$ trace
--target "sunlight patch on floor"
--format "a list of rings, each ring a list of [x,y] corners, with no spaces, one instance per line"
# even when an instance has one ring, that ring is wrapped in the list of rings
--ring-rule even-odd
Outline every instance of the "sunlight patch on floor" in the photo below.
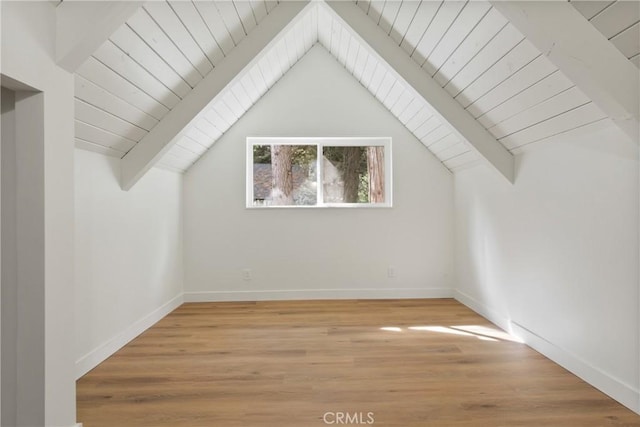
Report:
[[[407,331],[428,332],[442,333],[476,338],[480,340],[496,342],[499,341],[508,341],[512,342],[523,343],[521,339],[501,330],[479,325],[464,325],[460,326],[410,326],[405,328]],[[383,331],[394,332],[404,332],[403,328],[394,326],[384,326],[379,329]]]
[[[396,327],[382,327],[379,329],[385,331],[398,332],[402,332],[402,328]]]

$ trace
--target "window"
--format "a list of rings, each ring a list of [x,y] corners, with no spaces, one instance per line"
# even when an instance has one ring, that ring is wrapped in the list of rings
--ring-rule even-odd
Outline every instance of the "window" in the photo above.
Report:
[[[392,207],[391,171],[391,138],[267,138],[249,137],[247,141],[247,207]]]

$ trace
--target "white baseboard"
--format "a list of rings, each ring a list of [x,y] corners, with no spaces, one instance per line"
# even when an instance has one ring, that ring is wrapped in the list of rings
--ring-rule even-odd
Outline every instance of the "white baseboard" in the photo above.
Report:
[[[179,306],[184,302],[183,294],[180,294],[152,312],[145,316],[128,327],[128,328],[77,360],[75,368],[76,379],[81,377],[102,362],[140,334],[153,325]]]
[[[318,289],[302,290],[226,291],[184,292],[184,302],[211,302],[234,301],[258,301],[281,300],[306,300],[329,299],[377,299],[432,298],[453,298],[453,290],[448,288],[391,288],[387,289]]]
[[[497,312],[487,307],[472,297],[455,289],[454,294],[454,298],[461,303],[490,321],[505,331],[511,333],[513,333],[510,320]]]
[[[629,385],[611,376],[605,372],[583,360],[576,355],[561,348],[515,322],[511,322],[513,326],[514,333],[522,338],[525,343],[534,349],[574,374],[635,412],[640,414],[640,392]]]
[[[472,297],[457,290],[454,293],[454,298],[471,309],[489,320],[506,331],[521,339],[527,345],[617,401],[640,415],[640,391],[601,370],[585,361],[576,355],[560,347],[521,325],[499,314]]]

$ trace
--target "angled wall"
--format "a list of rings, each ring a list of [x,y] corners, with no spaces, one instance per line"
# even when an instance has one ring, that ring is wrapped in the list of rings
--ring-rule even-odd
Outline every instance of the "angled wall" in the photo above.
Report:
[[[333,298],[430,297],[451,295],[453,220],[452,176],[416,138],[321,46],[317,44],[185,174],[185,300],[239,300]],[[245,209],[245,139],[249,136],[391,136],[393,140],[394,207],[390,209]],[[242,280],[242,269],[252,269],[252,280]],[[397,278],[387,278],[388,266],[396,267]]]
[[[522,337],[531,346],[635,411],[639,411],[639,337],[638,248],[639,184],[637,147],[612,125],[599,131],[575,136],[559,136],[555,142],[529,150],[517,157],[518,176],[514,185],[506,185],[485,168],[479,167],[459,172],[455,177],[456,229],[456,297],[496,323]]]
[[[147,328],[182,303],[183,281],[182,242],[182,175],[154,168],[129,192],[121,190],[118,179],[121,165],[119,159],[83,150],[75,150],[75,212],[76,220],[75,249],[75,314],[78,321],[76,325],[76,376],[80,377]]]

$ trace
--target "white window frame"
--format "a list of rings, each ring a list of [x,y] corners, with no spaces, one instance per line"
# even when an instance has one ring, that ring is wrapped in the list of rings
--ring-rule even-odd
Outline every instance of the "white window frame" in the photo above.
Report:
[[[246,208],[252,209],[297,208],[310,209],[321,208],[392,208],[392,137],[247,137],[246,142]],[[256,145],[313,145],[317,146],[316,172],[318,185],[316,205],[263,206],[254,206],[253,148]],[[381,203],[323,203],[323,184],[322,155],[324,146],[384,146],[384,169],[385,201]]]

